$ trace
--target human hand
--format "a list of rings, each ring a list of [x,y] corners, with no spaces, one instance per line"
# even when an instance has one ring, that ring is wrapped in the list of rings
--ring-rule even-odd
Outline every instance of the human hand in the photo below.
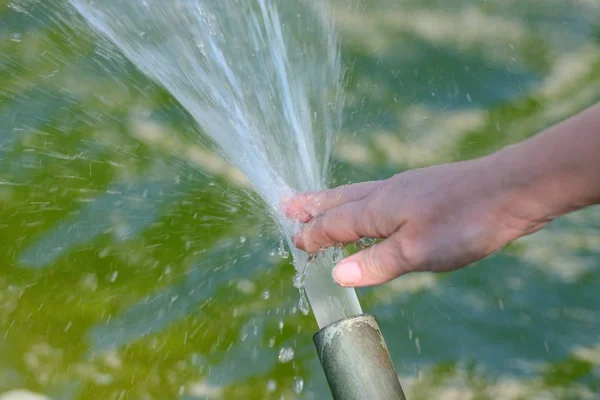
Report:
[[[546,222],[531,217],[526,208],[531,206],[509,187],[510,181],[502,172],[493,157],[408,171],[383,181],[360,183],[321,192],[296,195],[282,204],[287,216],[304,223],[302,231],[293,238],[296,245],[310,253],[336,245],[350,243],[364,237],[385,239],[380,242],[341,261],[333,271],[334,278],[341,286],[358,287],[382,284],[409,272],[422,271],[442,272],[460,268],[493,253],[517,238],[540,229]]]

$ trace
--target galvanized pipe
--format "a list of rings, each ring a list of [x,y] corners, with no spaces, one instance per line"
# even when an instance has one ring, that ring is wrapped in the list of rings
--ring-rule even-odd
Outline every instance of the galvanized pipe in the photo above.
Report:
[[[369,315],[360,315],[338,321],[320,330],[313,339],[334,400],[406,400],[380,329],[375,318]]]

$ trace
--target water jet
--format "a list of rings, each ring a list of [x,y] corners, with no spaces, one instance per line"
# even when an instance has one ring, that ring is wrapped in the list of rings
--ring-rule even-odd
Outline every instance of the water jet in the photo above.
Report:
[[[331,249],[319,255],[308,268],[308,255],[294,248],[290,239],[295,228],[279,211],[280,198],[292,192],[318,191],[325,188],[335,133],[341,130],[342,98],[342,73],[338,39],[331,20],[317,1],[260,0],[238,1],[175,0],[166,5],[163,0],[99,1],[71,0],[72,5],[94,30],[111,41],[145,75],[165,88],[189,113],[227,159],[243,172],[277,221],[292,250],[298,274],[305,276],[304,289],[321,331],[314,336],[317,350],[335,399],[404,399],[403,394],[382,336],[374,318],[363,314],[355,290],[337,286],[330,276],[337,250]]]

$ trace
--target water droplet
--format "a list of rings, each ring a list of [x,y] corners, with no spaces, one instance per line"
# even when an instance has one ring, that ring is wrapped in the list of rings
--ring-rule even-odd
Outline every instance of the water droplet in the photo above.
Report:
[[[333,253],[333,263],[336,264],[343,259],[343,251],[339,250],[336,249]]]
[[[299,394],[303,391],[304,383],[303,378],[299,376],[295,376],[294,379],[293,387],[293,391],[297,394]]]
[[[300,289],[302,286],[302,275],[304,274],[298,273],[297,273],[294,278],[293,281],[293,286],[296,288]]]
[[[279,256],[280,256],[285,259],[289,258],[290,254],[289,253],[286,249],[282,247],[282,248],[279,249]]]
[[[293,283],[294,287],[298,289],[300,289],[304,288],[305,282],[308,275],[309,269],[309,264],[307,263],[301,271],[298,271],[294,278]]]
[[[197,48],[198,48],[202,55],[206,57],[207,55],[205,48],[204,42],[200,41],[197,44]]]
[[[262,292],[262,295],[263,299],[267,300],[269,299],[271,294],[270,295],[270,291],[266,290],[267,291]]]
[[[311,264],[315,262],[318,257],[318,253],[313,253],[308,255],[307,264]]]
[[[285,245],[283,241],[283,239],[281,239],[279,244],[278,251],[279,256],[285,259],[287,259],[290,255],[288,251],[286,250]]]
[[[118,276],[118,271],[114,271],[110,279],[110,282],[113,283],[115,282]]]
[[[288,347],[282,347],[279,352],[278,359],[280,363],[287,363],[293,360],[295,353],[293,349]]]
[[[98,253],[98,257],[103,258],[107,256],[109,251],[110,251],[108,247],[105,247]]]
[[[81,287],[88,290],[92,291],[96,291],[98,287],[98,283],[97,276],[94,274],[85,274],[87,275],[83,276],[80,282]]]
[[[267,391],[271,393],[272,392],[274,392],[277,388],[277,384],[275,380],[269,380],[267,383]]]
[[[246,243],[247,239],[245,236],[241,236],[240,239],[240,243],[242,244]]]
[[[298,308],[302,313],[304,315],[308,315],[310,311],[310,308],[308,300],[304,291],[305,290],[300,290],[300,298],[298,302]]]

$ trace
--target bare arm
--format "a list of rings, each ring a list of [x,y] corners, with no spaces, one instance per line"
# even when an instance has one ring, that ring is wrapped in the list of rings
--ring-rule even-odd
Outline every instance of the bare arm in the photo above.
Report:
[[[340,262],[334,271],[334,277],[339,284],[346,286],[366,286],[384,283],[409,272],[420,271],[446,271],[463,267],[496,251],[515,239],[539,230],[553,218],[600,202],[600,105],[596,105],[526,141],[479,159],[409,171],[383,181],[360,183],[318,193],[298,195],[284,203],[284,209],[289,216],[305,223],[303,231],[295,238],[298,247],[313,252],[337,243],[350,243],[362,237],[381,238],[385,240]]]
[[[525,201],[525,207],[521,212],[526,213],[522,216],[540,220],[556,217],[600,202],[600,103],[550,128],[538,135],[522,143],[508,147],[497,153],[498,164],[516,200]]]

